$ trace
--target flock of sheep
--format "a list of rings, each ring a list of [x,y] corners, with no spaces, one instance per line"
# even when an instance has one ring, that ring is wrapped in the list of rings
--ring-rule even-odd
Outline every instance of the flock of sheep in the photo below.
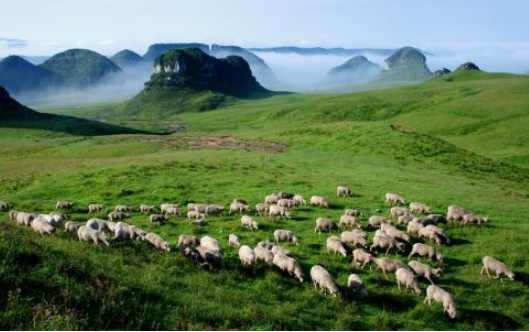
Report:
[[[433,279],[441,277],[442,270],[414,260],[406,264],[400,260],[387,257],[375,257],[376,251],[403,253],[412,236],[424,241],[444,245],[451,242],[439,224],[450,222],[479,225],[489,222],[488,218],[476,215],[459,206],[449,206],[446,215],[432,214],[429,207],[422,203],[411,202],[408,208],[397,206],[406,204],[404,198],[397,194],[387,193],[384,201],[392,206],[389,217],[381,216],[370,216],[367,226],[362,224],[360,211],[347,208],[337,224],[330,218],[316,218],[314,232],[329,232],[343,230],[339,236],[329,236],[326,241],[327,253],[347,256],[352,255],[352,264],[361,268],[373,264],[387,277],[387,273],[395,273],[398,288],[410,289],[417,294],[422,294],[417,277],[422,277],[429,281],[424,302],[430,305],[434,302],[441,303],[450,318],[456,318],[456,307],[452,296],[434,283]],[[10,219],[20,224],[32,227],[37,234],[50,235],[63,224],[65,231],[75,234],[79,240],[108,245],[112,242],[129,239],[145,241],[158,249],[170,252],[171,245],[157,234],[147,232],[135,226],[121,221],[130,216],[133,207],[118,204],[108,215],[108,220],[92,218],[85,222],[67,221],[68,215],[57,212],[46,214],[35,214],[13,210],[9,212]],[[261,241],[254,248],[240,243],[240,238],[232,233],[227,238],[230,246],[239,248],[239,258],[242,265],[249,266],[262,262],[271,265],[304,283],[305,273],[299,261],[290,251],[283,248],[280,243],[288,242],[299,245],[300,238],[290,230],[277,229],[273,232],[274,242]],[[183,256],[209,269],[224,269],[225,265],[219,242],[211,236],[199,237],[183,234],[178,239],[177,248]],[[294,208],[307,204],[303,196],[282,192],[266,196],[264,202],[255,205],[256,214],[273,218],[291,219]],[[189,203],[187,207],[186,218],[199,225],[204,225],[206,216],[224,214],[224,205],[216,205]],[[322,265],[314,265],[309,272],[315,288],[336,296],[340,293],[331,275]],[[140,213],[149,213],[151,223],[163,224],[171,216],[182,216],[178,204],[161,204],[158,214],[156,206],[140,205]],[[244,199],[233,199],[227,214],[242,213],[240,220],[242,226],[252,231],[260,227],[250,214],[251,208]],[[494,258],[487,256],[483,258],[481,274],[486,273],[491,279],[491,271],[502,281],[503,275],[514,281],[515,275],[506,265]],[[442,262],[444,258],[441,252],[429,244],[416,242],[407,257],[419,256],[434,261]],[[358,274],[351,274],[346,285],[361,296],[368,296],[364,283]],[[329,208],[328,200],[320,196],[312,196],[309,202],[311,206]],[[56,211],[67,211],[74,206],[75,202],[61,201],[56,204]],[[367,227],[377,229],[370,246],[366,234],[362,229]],[[346,187],[337,187],[337,196],[352,196],[352,191]],[[89,204],[88,213],[101,212],[106,208],[99,204]],[[0,210],[10,210],[13,206],[0,200]]]

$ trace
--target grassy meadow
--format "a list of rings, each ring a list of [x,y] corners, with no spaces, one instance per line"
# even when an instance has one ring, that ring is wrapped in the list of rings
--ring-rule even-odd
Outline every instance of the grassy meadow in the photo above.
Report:
[[[197,202],[229,205],[233,198],[242,197],[254,206],[270,193],[284,191],[329,197],[330,210],[305,206],[294,209],[292,220],[284,221],[255,216],[260,229],[252,232],[240,227],[240,215],[207,218],[207,226],[194,226],[182,218],[172,217],[166,225],[156,226],[136,210],[127,222],[161,235],[173,245],[172,253],[159,252],[142,242],[98,246],[79,242],[74,236],[60,230],[50,238],[36,235],[32,230],[9,221],[7,212],[0,213],[0,329],[215,329],[366,330],[488,330],[529,328],[529,237],[529,133],[529,77],[499,74],[457,73],[445,78],[393,89],[352,94],[307,95],[291,94],[256,100],[231,101],[215,111],[168,114],[162,109],[151,109],[152,117],[126,117],[119,102],[59,109],[47,106],[39,111],[104,121],[120,130],[99,135],[95,127],[88,136],[74,126],[55,124],[52,130],[23,123],[0,124],[0,199],[13,202],[17,210],[45,213],[54,209],[57,200],[75,200],[77,204],[70,213],[73,221],[88,220],[87,207],[89,203],[103,203],[109,210],[97,215],[102,218],[117,204],[130,205]],[[492,223],[482,227],[444,225],[452,244],[438,248],[446,256],[445,263],[431,263],[444,269],[444,275],[436,282],[455,297],[459,317],[450,321],[439,304],[429,307],[423,303],[427,280],[420,279],[423,296],[398,290],[394,276],[355,268],[349,258],[327,254],[325,244],[328,235],[314,233],[314,219],[329,216],[337,221],[345,208],[361,209],[364,225],[372,214],[390,214],[383,195],[387,192],[401,193],[407,200],[427,203],[437,213],[446,213],[447,205],[456,204],[492,218]],[[267,265],[244,267],[239,263],[238,250],[227,245],[229,233],[240,235],[242,244],[254,246],[261,240],[272,240],[274,229],[290,229],[300,236],[300,246],[284,244],[301,261],[307,280],[303,284]],[[206,271],[181,257],[175,247],[181,233],[214,236],[221,244],[228,269],[220,272]],[[310,281],[309,269],[319,263],[330,271],[342,292],[339,299],[317,292]],[[516,281],[500,282],[480,275],[481,258],[488,254],[501,260],[514,269]],[[370,295],[363,299],[345,288],[350,272],[361,275]],[[353,197],[335,197],[336,186],[352,187]],[[162,134],[175,127],[180,129],[171,135]],[[408,261],[407,256],[388,255]],[[123,126],[137,130],[122,132]],[[375,230],[369,230],[370,242]]]

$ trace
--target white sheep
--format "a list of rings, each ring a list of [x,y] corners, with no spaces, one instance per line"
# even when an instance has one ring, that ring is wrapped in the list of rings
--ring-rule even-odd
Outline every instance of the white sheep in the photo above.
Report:
[[[264,262],[270,265],[272,265],[272,264],[274,257],[274,253],[270,250],[260,245],[258,245],[254,248],[254,252],[256,256],[256,260]]]
[[[277,216],[281,216],[284,219],[291,219],[291,212],[287,208],[276,205],[273,205],[269,206],[269,216],[272,220],[273,219]]]
[[[425,227],[422,223],[419,223],[416,219],[418,218],[415,218],[407,224],[407,232],[409,235],[414,234],[418,234],[418,233],[421,229]]]
[[[329,208],[329,204],[327,200],[323,197],[319,196],[312,196],[310,200],[310,204],[313,206],[318,206],[326,208]]]
[[[338,289],[332,278],[332,277],[328,271],[320,265],[316,265],[311,268],[310,273],[311,278],[316,289],[325,292],[329,291],[333,295],[336,297],[339,293]]]
[[[361,216],[361,212],[359,210],[353,209],[347,209],[344,211],[344,215],[346,215],[354,217],[359,217]]]
[[[408,264],[413,271],[418,275],[422,276],[428,280],[431,284],[435,284],[434,283],[432,279],[433,276],[438,277],[440,277],[443,271],[439,268],[433,268],[428,265],[422,263],[417,261],[410,261]]]
[[[169,242],[165,241],[162,237],[154,233],[149,233],[145,235],[144,239],[155,247],[155,248],[169,252],[171,251]]]
[[[410,206],[410,211],[413,213],[420,213],[427,214],[431,213],[431,208],[426,205],[422,203],[416,202],[412,202],[408,205]]]
[[[230,234],[228,237],[229,245],[235,247],[239,247],[241,246],[240,242],[240,238],[236,235],[234,234]]]
[[[140,212],[143,213],[151,213],[155,211],[155,206],[142,204],[141,206],[140,204]]]
[[[400,260],[385,257],[381,258],[374,258],[374,261],[377,265],[376,269],[375,267],[375,272],[380,269],[386,277],[387,279],[387,275],[386,272],[395,272],[400,268],[408,268],[408,266],[401,261]]]
[[[110,212],[108,215],[108,219],[113,222],[117,220],[122,220],[129,217],[130,215],[127,213],[126,212],[114,211],[115,212]]]
[[[421,256],[423,257],[427,257],[431,260],[436,259],[437,261],[442,262],[444,258],[442,254],[434,248],[428,245],[420,243],[415,243],[412,248],[412,250],[408,257],[409,258],[410,258],[415,255]]]
[[[436,242],[439,245],[445,244],[450,242],[447,236],[443,232],[437,231],[439,230],[430,227],[434,225],[428,225],[418,231],[418,236],[422,239]]]
[[[63,209],[71,209],[75,204],[75,202],[69,201],[58,201],[56,205],[56,210]]]
[[[259,203],[255,205],[256,213],[256,214],[260,215],[258,216],[267,215],[269,212],[270,205],[266,203]]]
[[[398,239],[406,242],[410,242],[410,236],[407,234],[401,231],[395,227],[389,224],[381,224],[381,230],[385,232],[386,234],[395,239]]]
[[[89,213],[98,212],[102,211],[104,208],[104,206],[100,204],[91,204],[89,205],[88,206],[88,211]]]
[[[337,197],[343,196],[347,196],[348,197],[352,196],[352,191],[351,189],[347,187],[339,186],[336,191]]]
[[[151,223],[155,223],[159,225],[162,224],[163,224],[169,219],[167,215],[163,214],[151,214],[149,218]]]
[[[491,277],[489,270],[491,270],[496,273],[496,278],[503,282],[502,276],[506,276],[512,281],[514,281],[515,275],[505,264],[494,258],[490,256],[486,256],[482,259],[483,265],[481,272],[482,276],[484,271],[490,279]]]
[[[205,217],[205,214],[192,210],[191,211],[187,211],[186,216],[186,220],[189,220],[203,218]]]
[[[103,243],[107,245],[109,245],[109,243],[104,233],[98,231],[86,225],[79,227],[77,234],[80,242],[81,241],[94,242],[94,244],[98,245],[99,243]]]
[[[144,236],[148,233],[143,230],[133,225],[129,225],[128,230],[128,234],[131,240],[144,240]]]
[[[274,233],[274,242],[278,243],[279,242],[291,242],[295,244],[299,244],[299,240],[297,236],[291,231],[287,230],[275,230]]]
[[[86,223],[86,226],[98,232],[103,232],[107,227],[107,222],[104,220],[95,218],[91,218],[93,219],[89,219]]]
[[[412,271],[411,271],[407,268],[400,268],[394,273],[396,274],[397,282],[399,290],[401,289],[401,285],[404,285],[406,290],[409,288],[413,289],[417,295],[421,295],[421,290],[415,277]]]
[[[448,207],[447,214],[447,220],[450,221],[462,221],[465,214],[469,214],[469,211],[459,206],[455,205],[451,205]]]
[[[360,266],[361,263],[361,269],[362,269],[368,264],[375,262],[375,258],[369,253],[362,249],[356,249],[354,250],[353,251],[353,261],[352,263],[357,266]],[[371,264],[370,266],[370,271],[371,269]]]
[[[414,216],[411,214],[407,215],[402,215],[398,217],[397,225],[406,225],[414,219]]]
[[[315,232],[319,232],[320,233],[323,231],[332,232],[330,231],[336,230],[338,229],[336,225],[331,218],[323,218],[321,217],[316,219],[316,223]]]
[[[124,205],[117,205],[116,207],[115,205],[115,210],[113,211],[118,212],[124,212],[124,213],[132,211],[132,207]]]
[[[241,213],[246,212],[250,212],[250,206],[246,204],[239,202],[235,201],[230,204],[229,214],[231,215],[231,214],[236,212]]]
[[[201,245],[195,248],[196,251],[199,255],[203,266],[211,268],[215,268],[225,270],[225,264],[222,256],[219,251],[210,250],[209,248],[204,247]],[[190,249],[189,247],[185,249]]]
[[[360,246],[366,248],[368,247],[367,237],[367,233],[357,230],[353,230],[355,231],[348,231],[342,232],[340,238],[343,242],[352,244],[355,246]]]
[[[37,217],[31,222],[31,226],[33,229],[37,234],[46,235],[52,235],[55,230],[55,227],[48,222],[43,218],[41,217]]]
[[[278,200],[276,204],[277,205],[286,208],[291,208],[296,206],[294,201],[291,199],[281,198],[283,199]]]
[[[362,297],[364,297],[368,295],[368,293],[362,280],[357,274],[350,274],[348,278],[348,281],[347,286],[356,292]]]
[[[405,199],[401,196],[397,194],[391,193],[386,193],[385,195],[385,199],[386,203],[391,205],[400,204],[406,204],[405,201]]]
[[[297,260],[284,254],[279,253],[275,254],[272,263],[282,271],[294,276],[301,282],[303,282],[305,276],[300,264]]]
[[[352,228],[362,229],[362,225],[358,219],[358,217],[347,215],[343,215],[340,217],[339,226],[348,226]]]
[[[392,207],[390,210],[390,216],[393,218],[397,219],[401,216],[406,216],[411,215],[410,211],[407,209],[403,207]]]
[[[222,205],[209,205],[206,207],[206,211],[205,215],[221,215],[224,213],[225,209],[226,208]]]
[[[270,204],[276,204],[279,199],[281,199],[282,198],[278,195],[276,194],[272,194],[265,197],[265,203]]]
[[[247,215],[243,215],[241,218],[241,225],[242,225],[252,231],[258,229],[258,224],[251,216]]]
[[[403,252],[405,247],[404,245],[382,231],[378,229],[373,239],[373,243],[370,247],[370,251],[374,251],[374,249],[386,249],[386,255],[392,250]]]
[[[209,236],[205,236],[200,239],[200,246],[204,247],[212,251],[218,252],[220,253],[221,251],[220,246],[217,240]]]
[[[471,214],[465,214],[463,217],[463,221],[462,225],[472,224],[481,225],[490,222],[489,218],[477,215]]]
[[[160,210],[162,214],[168,214],[177,215],[181,216],[181,213],[180,213],[178,204],[165,203],[160,206]],[[191,204],[188,204],[188,211],[190,210],[190,206],[194,204],[193,203],[189,203]]]
[[[306,205],[307,204],[306,201],[302,195],[297,194],[295,195],[294,195],[293,199],[296,206]]]
[[[66,232],[77,234],[78,229],[82,226],[86,224],[82,222],[76,222],[68,221],[70,222],[66,222],[64,228]]]
[[[455,319],[457,314],[455,304],[450,294],[441,288],[434,285],[429,285],[426,291],[426,297],[423,303],[428,303],[429,306],[431,306],[433,302],[441,303],[443,306],[443,312],[447,312],[451,319]]]
[[[16,220],[19,224],[27,226],[31,226],[31,223],[37,216],[34,214],[29,213],[25,212],[18,212],[15,217]]]
[[[200,245],[200,239],[197,237],[192,235],[182,234],[181,234],[178,239],[177,247],[181,248],[189,246],[196,246]]]
[[[281,254],[292,257],[293,256],[290,250],[287,250],[282,247],[279,245],[273,245],[270,250],[274,255],[279,254]]]
[[[327,253],[340,254],[344,256],[345,257],[347,257],[347,250],[345,247],[343,242],[339,238],[335,236],[332,236],[327,239],[326,243],[327,247]]]
[[[386,223],[390,224],[391,222],[392,221],[387,219],[387,218],[380,216],[378,216],[374,215],[370,217],[368,221],[370,226],[374,228],[379,228],[381,224]]]
[[[254,252],[249,246],[245,245],[244,245],[240,247],[239,252],[239,258],[242,264],[245,265],[251,265],[255,264],[256,260],[256,256]]]

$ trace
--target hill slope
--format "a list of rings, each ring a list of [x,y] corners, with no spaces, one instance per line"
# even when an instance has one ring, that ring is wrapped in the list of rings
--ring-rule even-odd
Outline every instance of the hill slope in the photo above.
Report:
[[[209,52],[209,46],[205,44],[197,43],[167,43],[163,44],[156,44],[150,45],[147,51],[143,56],[144,59],[150,61],[154,62],[159,56],[168,51],[174,49],[193,48],[197,48],[205,52]]]
[[[333,68],[327,73],[326,82],[334,84],[356,84],[368,82],[374,79],[378,75],[380,74],[381,69],[379,65],[371,62],[364,56],[355,56],[341,65]]]
[[[122,70],[109,59],[93,51],[82,49],[72,49],[57,54],[53,56],[40,65],[41,67],[57,73],[62,76],[66,85],[73,87],[86,87],[97,83],[107,76],[113,73],[119,72]]]
[[[49,70],[37,66],[18,56],[10,56],[0,60],[0,85],[3,86],[13,94],[17,94],[42,91],[42,90],[51,89],[59,87],[63,84],[63,80],[61,76]]]
[[[113,55],[110,59],[113,62],[121,68],[125,68],[146,65],[147,61],[143,59],[140,55],[132,51],[126,49],[121,51],[120,51]]]

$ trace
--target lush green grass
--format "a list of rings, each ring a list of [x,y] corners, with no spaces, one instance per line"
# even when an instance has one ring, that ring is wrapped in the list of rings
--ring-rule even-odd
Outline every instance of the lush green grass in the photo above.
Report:
[[[164,226],[150,225],[147,216],[136,212],[128,222],[158,233],[175,245],[179,234],[211,235],[220,241],[227,264],[225,272],[207,272],[173,252],[169,254],[155,251],[144,243],[126,243],[104,248],[77,242],[73,236],[60,231],[52,237],[35,236],[31,230],[7,221],[7,213],[0,214],[0,258],[3,262],[0,277],[0,326],[6,329],[390,329],[528,329],[529,274],[528,253],[529,173],[524,164],[500,156],[503,147],[491,144],[501,138],[489,133],[491,151],[480,151],[481,142],[473,144],[449,131],[435,131],[434,121],[446,121],[439,113],[454,119],[455,127],[464,127],[456,108],[484,114],[490,120],[520,113],[529,97],[511,98],[529,84],[528,78],[498,75],[476,80],[453,78],[452,82],[438,80],[415,86],[350,95],[328,96],[286,95],[263,100],[241,101],[215,111],[179,114],[151,121],[112,114],[110,105],[71,110],[93,119],[101,112],[117,123],[160,131],[177,124],[187,125],[187,132],[170,135],[125,135],[81,137],[51,131],[2,128],[0,136],[0,197],[14,202],[17,209],[41,212],[52,210],[57,200],[72,199],[79,203],[71,214],[76,221],[87,220],[86,205],[95,202],[112,205],[175,202],[183,205],[191,201],[227,204],[235,197],[243,197],[253,205],[272,192],[287,190],[309,196],[317,193],[330,198],[331,210],[303,207],[295,210],[293,220],[282,222],[256,216],[261,228],[253,233],[240,227],[239,216],[211,217],[205,227],[192,226],[181,218],[173,218]],[[445,226],[453,244],[439,248],[445,255],[444,274],[438,283],[454,295],[460,315],[454,322],[443,315],[440,305],[429,308],[421,302],[424,298],[398,291],[393,275],[388,281],[379,273],[358,270],[350,265],[350,259],[329,255],[324,248],[327,235],[314,234],[314,219],[321,216],[339,217],[344,208],[359,208],[366,217],[378,213],[387,214],[390,208],[383,203],[383,194],[389,191],[399,192],[409,200],[423,201],[442,213],[452,203],[491,217],[494,222],[482,228]],[[299,258],[308,277],[311,265],[323,264],[335,278],[344,296],[338,299],[316,292],[310,282],[300,283],[265,265],[244,268],[239,264],[237,250],[227,247],[228,234],[237,233],[243,243],[253,245],[263,239],[271,239],[274,229],[292,229],[302,238],[300,246],[284,245]],[[216,137],[228,135],[247,144],[265,140],[287,145],[289,149],[280,153],[238,149],[196,148],[174,141],[183,135]],[[513,267],[518,281],[501,283],[479,275],[481,257],[489,254]],[[363,300],[345,290],[348,274],[360,273],[371,295]],[[337,185],[348,185],[356,192],[353,198],[334,198]],[[526,145],[508,152],[511,157],[524,156]]]

